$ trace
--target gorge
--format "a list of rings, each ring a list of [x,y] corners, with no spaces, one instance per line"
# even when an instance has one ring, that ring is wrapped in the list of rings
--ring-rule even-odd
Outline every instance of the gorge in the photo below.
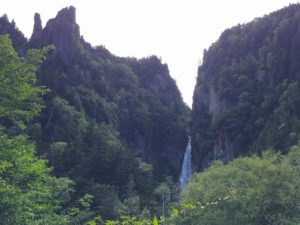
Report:
[[[232,218],[241,221],[248,217],[250,221],[274,220],[282,208],[282,215],[297,215],[299,176],[298,144],[300,139],[300,4],[294,4],[246,24],[238,25],[224,31],[218,40],[204,52],[203,63],[199,65],[192,110],[184,103],[175,80],[171,76],[167,65],[158,56],[150,56],[140,59],[116,56],[103,46],[93,46],[85,41],[76,22],[76,9],[71,6],[63,9],[43,27],[41,16],[37,13],[34,17],[34,25],[32,37],[28,41],[7,16],[0,17],[1,64],[0,103],[0,194],[6,197],[0,198],[0,224],[22,224],[26,217],[28,224],[106,224],[102,221],[127,220],[139,225],[164,223],[175,224],[196,224],[204,218],[209,222],[220,217],[232,224]],[[269,205],[259,214],[256,204]],[[252,193],[259,200],[255,201],[243,193]],[[247,217],[248,209],[256,209]],[[44,218],[48,209],[52,216]],[[188,185],[193,172],[197,173]],[[25,84],[23,74],[29,77]],[[271,216],[264,219],[264,213]],[[134,220],[147,221],[139,223]]]

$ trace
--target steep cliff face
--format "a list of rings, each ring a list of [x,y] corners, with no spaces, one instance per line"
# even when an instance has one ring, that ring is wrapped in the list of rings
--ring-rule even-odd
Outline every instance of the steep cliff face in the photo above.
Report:
[[[170,76],[167,65],[162,63],[155,55],[144,59],[124,58],[115,56],[103,47],[93,47],[80,38],[79,27],[76,23],[75,8],[69,7],[60,11],[55,18],[48,21],[45,28],[41,28],[41,20],[38,14],[35,15],[35,24],[29,46],[39,48],[51,44],[55,46],[55,50],[51,52],[46,61],[42,66],[38,76],[40,82],[50,88],[51,92],[46,98],[47,107],[44,112],[41,120],[43,133],[47,134],[41,144],[46,152],[51,143],[63,140],[68,143],[79,137],[71,136],[67,137],[61,131],[68,128],[59,122],[62,116],[55,112],[57,96],[78,112],[89,122],[93,120],[98,124],[105,123],[113,127],[119,134],[119,139],[138,156],[147,162],[153,164],[158,175],[172,175],[176,176],[179,172],[184,149],[187,141],[187,136],[185,129],[187,125],[185,119],[188,115],[189,111],[183,101],[175,82]]]
[[[32,35],[30,39],[32,43],[37,41],[41,36],[43,28],[42,30],[42,23],[40,15],[41,14],[35,13],[34,18],[34,26]]]
[[[186,131],[187,123],[186,119],[189,117],[189,111],[182,101],[181,95],[174,80],[170,76],[167,64],[162,64],[156,56],[151,56],[149,58],[127,62],[132,69],[134,73],[138,75],[139,83],[143,90],[142,95],[139,101],[146,103],[147,104],[143,104],[147,109],[148,118],[144,117],[147,120],[141,120],[137,123],[143,122],[143,124],[137,126],[135,132],[138,138],[134,138],[132,142],[134,146],[139,146],[140,152],[144,152],[142,158],[149,159],[150,161],[164,164],[171,168],[179,174],[184,148],[188,140]],[[140,140],[138,141],[145,144],[141,145],[137,145],[136,140]],[[132,127],[132,121],[127,119],[126,123],[130,123]],[[144,107],[138,110],[144,111]]]
[[[195,150],[195,155],[199,168],[204,168],[212,159],[230,160],[236,156],[258,152],[266,148],[272,148],[284,151],[291,145],[295,144],[299,134],[299,115],[294,105],[299,105],[299,98],[294,96],[299,90],[298,86],[300,70],[299,62],[300,56],[300,26],[299,22],[300,14],[299,4],[290,6],[247,24],[239,25],[224,31],[217,42],[204,52],[203,64],[199,68],[197,82],[194,93],[193,112],[193,146]],[[292,102],[293,106],[288,104]]]
[[[197,165],[197,169],[204,169],[209,166],[210,162],[216,159],[220,159],[226,162],[233,159],[235,152],[234,145],[228,136],[227,132],[221,129],[216,129],[214,126],[218,121],[220,114],[230,108],[230,104],[219,96],[215,87],[212,81],[204,79],[199,76],[194,94],[193,112],[192,127],[192,140],[195,160]],[[201,88],[199,87],[201,84]]]
[[[93,201],[90,216],[100,215],[104,218],[111,219],[120,216],[116,207],[131,211],[133,206],[136,216],[150,209],[151,213],[159,215],[160,209],[160,200],[157,196],[156,188],[164,181],[172,191],[172,202],[177,196],[177,190],[171,180],[170,175],[176,180],[179,174],[187,138],[186,128],[188,124],[190,110],[184,103],[175,82],[171,77],[167,65],[162,63],[158,57],[152,56],[141,59],[118,57],[112,54],[103,46],[93,47],[80,36],[79,27],[76,23],[76,11],[74,7],[69,7],[61,10],[54,19],[49,20],[43,28],[40,14],[35,14],[33,32],[29,42],[15,26],[14,22],[9,22],[6,16],[0,17],[0,34],[10,34],[15,48],[23,55],[28,48],[39,48],[50,45],[56,47],[49,51],[37,74],[38,84],[46,86],[50,91],[41,99],[45,106],[39,118],[28,124],[26,131],[29,137],[35,141],[38,154],[48,159],[49,165],[53,168],[52,172],[55,176],[71,178],[75,183],[75,191],[72,197],[75,206],[85,193],[93,195]]]
[[[76,52],[80,50],[80,34],[79,27],[76,23],[76,8],[72,7],[65,8],[60,11],[55,18],[48,21],[44,29],[42,29],[40,15],[35,13],[34,22],[34,27],[32,35],[29,44],[30,47],[35,48],[39,48],[46,45],[54,45],[58,54],[61,58],[61,60],[68,60],[68,57],[72,57]]]

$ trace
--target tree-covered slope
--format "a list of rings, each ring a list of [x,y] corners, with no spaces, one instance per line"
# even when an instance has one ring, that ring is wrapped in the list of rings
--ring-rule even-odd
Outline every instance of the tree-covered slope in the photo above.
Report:
[[[4,15],[0,17],[0,34],[2,35],[7,33],[12,41],[13,47],[19,52],[17,53],[25,54],[25,51],[27,47],[27,40],[24,36],[22,32],[17,28],[15,23],[14,21],[10,22],[9,21],[7,15]]]
[[[282,9],[246,24],[236,26],[223,32],[218,41],[213,44],[204,54],[203,63],[199,68],[197,82],[194,93],[192,139],[197,164],[202,168],[207,166],[212,159],[222,159],[227,161],[239,155],[257,152],[267,148],[279,149],[285,152],[291,146],[298,142],[300,129],[300,91],[299,87],[300,77],[300,5],[296,4]]]
[[[51,170],[46,165],[47,161],[43,159],[38,158],[36,154],[36,149],[34,145],[23,132],[26,123],[38,115],[42,108],[39,100],[42,94],[45,93],[45,88],[36,85],[36,81],[35,73],[38,67],[47,51],[47,48],[40,50],[32,49],[27,51],[25,57],[19,57],[17,52],[14,49],[8,35],[0,35],[0,108],[0,225],[22,224],[26,225],[51,224],[59,224],[63,225],[67,224],[68,219],[64,212],[63,205],[69,200],[73,182],[67,178],[58,178],[51,176]]]
[[[76,23],[75,7],[69,7],[60,11],[55,18],[49,20],[43,29],[39,14],[35,14],[33,34],[28,42],[13,24],[5,17],[0,18],[6,26],[0,32],[7,33],[16,38],[12,38],[16,48],[21,52],[26,48],[40,48],[50,45],[54,46],[40,67],[37,76],[39,85],[43,85],[49,90],[43,99],[44,108],[39,118],[27,124],[27,133],[37,144],[37,150],[39,155],[48,159],[54,175],[62,177],[69,177],[75,181],[75,192],[73,198],[74,203],[85,194],[90,194],[94,197],[90,215],[98,214],[106,218],[116,218],[121,214],[139,215],[145,206],[153,213],[160,214],[160,192],[155,189],[161,182],[165,182],[172,193],[169,201],[175,198],[176,190],[168,176],[172,176],[174,182],[178,177],[187,139],[186,129],[189,110],[184,103],[174,80],[170,77],[167,65],[162,63],[155,55],[141,59],[116,57],[102,46],[93,47],[80,36],[79,27]]]
[[[49,143],[60,141],[71,141],[82,137],[79,132],[84,132],[89,125],[84,125],[83,119],[90,125],[92,121],[97,124],[105,124],[110,126],[120,134],[118,138],[142,158],[151,163],[165,165],[164,171],[168,174],[178,174],[182,152],[187,138],[185,132],[185,117],[188,110],[183,101],[174,80],[170,77],[167,65],[163,65],[155,55],[141,60],[117,57],[113,55],[103,47],[92,47],[80,37],[79,28],[75,21],[75,8],[71,7],[59,12],[56,18],[49,21],[43,30],[39,29],[40,25],[36,24],[32,38],[28,44],[32,47],[40,47],[51,44],[55,45],[55,50],[43,65],[38,76],[40,83],[48,87],[51,91],[46,100],[47,107],[42,117],[42,128],[45,141]],[[77,114],[68,118],[70,120],[75,120],[73,125],[77,126],[78,132],[73,128],[63,116],[64,112],[67,108]],[[40,21],[37,14],[35,22]]]

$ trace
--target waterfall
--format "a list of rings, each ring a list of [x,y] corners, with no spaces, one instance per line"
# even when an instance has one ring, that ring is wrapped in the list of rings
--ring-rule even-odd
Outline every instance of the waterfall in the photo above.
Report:
[[[181,189],[185,189],[184,188],[188,182],[192,174],[191,155],[191,139],[189,136],[189,140],[185,150],[183,162],[181,170],[180,181],[180,183]]]

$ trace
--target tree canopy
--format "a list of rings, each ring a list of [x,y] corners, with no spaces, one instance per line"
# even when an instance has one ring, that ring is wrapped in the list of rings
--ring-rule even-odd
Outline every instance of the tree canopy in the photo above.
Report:
[[[6,225],[19,224],[37,225],[40,224],[67,224],[68,218],[61,214],[61,204],[63,200],[57,197],[65,195],[67,199],[68,193],[73,185],[71,181],[65,178],[55,178],[50,175],[50,169],[46,167],[46,160],[39,159],[35,154],[35,146],[25,136],[18,133],[9,137],[7,127],[1,125],[0,132],[0,224]],[[0,36],[0,94],[0,118],[1,122],[6,120],[19,125],[31,119],[40,112],[42,105],[37,100],[42,93],[46,90],[40,86],[35,86],[36,81],[35,72],[38,65],[46,53],[47,49],[39,50],[30,50],[25,57],[20,58],[14,49],[8,36]]]
[[[261,157],[255,156],[240,158],[234,160],[225,165],[220,161],[215,161],[212,166],[205,171],[194,175],[183,195],[183,199],[179,208],[175,209],[173,214],[169,221],[169,224],[219,225],[217,224],[232,225],[237,224],[262,225],[260,224],[271,225],[277,224],[284,225],[295,225],[300,223],[300,190],[299,186],[300,182],[299,170],[300,160],[300,146],[293,146],[288,155],[275,154],[269,151],[265,152]]]

